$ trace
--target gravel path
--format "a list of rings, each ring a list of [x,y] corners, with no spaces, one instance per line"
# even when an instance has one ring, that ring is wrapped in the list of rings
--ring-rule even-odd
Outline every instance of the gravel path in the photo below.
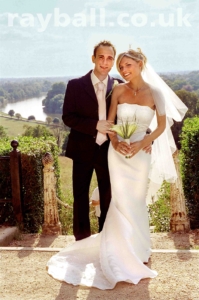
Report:
[[[91,300],[99,299],[108,300],[175,300],[199,300],[199,250],[194,253],[189,252],[185,253],[153,253],[150,261],[148,265],[150,268],[158,271],[158,276],[154,279],[144,279],[137,285],[125,283],[120,283],[112,290],[101,291],[95,288],[90,288],[79,286],[74,286],[54,280],[46,273],[46,263],[55,252],[21,251],[0,250],[0,300],[57,300],[66,299],[73,300],[77,299],[84,300],[84,299]],[[151,234],[153,248],[160,249],[199,249],[199,231],[195,231],[187,234]],[[35,235],[22,235],[20,239],[11,243],[11,247],[17,246],[28,247],[49,247],[54,248],[59,247],[65,247],[67,243],[73,242],[73,237],[59,236],[58,238]]]

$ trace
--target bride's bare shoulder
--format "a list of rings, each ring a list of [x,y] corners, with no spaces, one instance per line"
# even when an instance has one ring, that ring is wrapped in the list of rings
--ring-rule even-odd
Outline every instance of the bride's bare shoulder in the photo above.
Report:
[[[121,88],[126,86],[128,84],[124,82],[117,84],[116,87]]]
[[[126,88],[126,83],[120,83],[114,87],[114,91],[117,93],[120,93],[124,91],[127,87]]]

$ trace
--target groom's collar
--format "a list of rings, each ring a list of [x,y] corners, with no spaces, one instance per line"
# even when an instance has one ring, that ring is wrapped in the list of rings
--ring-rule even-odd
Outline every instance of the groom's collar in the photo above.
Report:
[[[107,87],[108,83],[108,74],[107,77],[102,81],[101,82],[95,74],[93,70],[91,73],[91,80],[94,87],[97,83],[102,82],[103,82],[106,87]]]

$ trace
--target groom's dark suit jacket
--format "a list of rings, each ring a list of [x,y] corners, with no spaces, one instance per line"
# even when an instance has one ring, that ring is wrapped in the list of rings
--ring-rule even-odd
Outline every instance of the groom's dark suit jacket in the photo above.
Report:
[[[94,151],[97,132],[96,128],[98,120],[98,103],[93,85],[91,79],[91,71],[84,76],[76,79],[69,80],[67,87],[67,91],[65,95],[63,110],[63,114],[62,118],[64,123],[71,128],[67,145],[66,156],[74,160],[79,161],[84,161],[84,162],[92,160]],[[108,112],[110,105],[111,97],[111,93],[113,86],[114,82],[114,78],[109,76],[106,97],[106,112]],[[119,82],[123,82],[120,79],[115,79]]]

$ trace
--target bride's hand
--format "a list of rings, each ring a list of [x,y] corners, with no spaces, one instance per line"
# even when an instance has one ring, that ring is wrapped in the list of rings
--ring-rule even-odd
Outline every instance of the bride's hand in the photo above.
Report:
[[[124,155],[124,156],[129,154],[130,148],[130,144],[129,146],[126,142],[122,141],[118,141],[113,144],[114,149],[123,155]]]
[[[130,146],[130,151],[129,151],[130,153],[129,158],[133,157],[133,156],[139,152],[142,148],[142,144],[141,141],[139,141],[137,142],[131,143]]]

